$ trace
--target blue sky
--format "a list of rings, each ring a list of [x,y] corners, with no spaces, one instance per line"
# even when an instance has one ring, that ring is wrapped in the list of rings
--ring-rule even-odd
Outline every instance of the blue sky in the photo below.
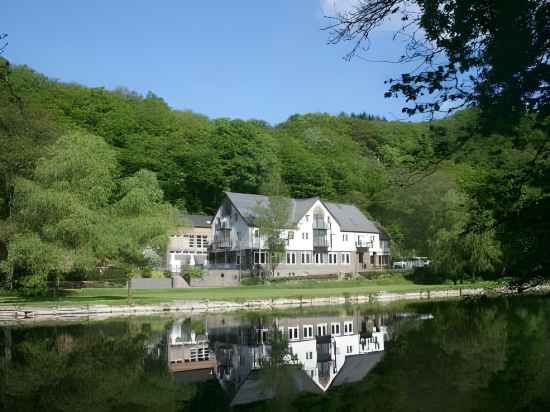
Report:
[[[365,112],[385,116],[390,119],[406,119],[401,113],[402,100],[384,98],[385,80],[402,72],[406,68],[393,64],[368,62],[359,58],[346,63],[342,58],[352,45],[327,45],[329,33],[320,29],[330,23],[325,14],[344,9],[356,0],[268,0],[201,1],[181,0],[109,0],[80,1],[72,0],[8,0],[3,4],[0,19],[0,32],[7,32],[9,43],[4,55],[13,63],[26,64],[50,77],[67,82],[76,82],[87,86],[112,88],[123,86],[141,93],[152,91],[166,100],[169,105],[177,109],[189,109],[212,117],[253,118],[278,123],[295,113],[316,112]],[[386,57],[399,55],[400,45],[392,41],[391,27],[383,27],[375,34],[371,57]]]

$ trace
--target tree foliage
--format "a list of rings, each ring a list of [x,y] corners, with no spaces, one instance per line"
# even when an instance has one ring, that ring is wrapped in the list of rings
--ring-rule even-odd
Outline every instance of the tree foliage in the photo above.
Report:
[[[119,177],[115,151],[102,138],[84,133],[74,132],[62,136],[48,148],[44,157],[39,160],[31,178],[18,178],[15,184],[13,213],[8,222],[16,228],[16,234],[9,243],[5,267],[10,284],[14,279],[22,286],[44,287],[47,280],[67,273],[94,271],[112,266],[123,265],[130,274],[131,267],[143,267],[143,251],[148,246],[160,246],[174,218],[172,208],[163,202],[163,195],[154,173],[143,170],[124,178]]]

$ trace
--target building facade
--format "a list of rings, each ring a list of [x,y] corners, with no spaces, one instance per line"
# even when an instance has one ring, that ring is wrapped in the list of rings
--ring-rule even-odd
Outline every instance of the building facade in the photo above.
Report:
[[[182,268],[186,266],[207,265],[208,261],[208,257],[207,253],[211,238],[211,228],[212,216],[194,214],[190,215],[183,215],[184,221],[188,223],[186,226],[178,228],[175,232],[170,235],[167,249],[166,262],[167,270],[175,274],[181,272]]]
[[[367,218],[355,205],[327,202],[316,197],[307,199],[290,199],[289,225],[281,230],[281,235],[284,240],[286,251],[282,261],[277,267],[275,276],[304,276],[362,272],[390,267],[390,256],[389,237],[379,226]],[[269,256],[267,241],[256,224],[258,209],[268,207],[269,199],[265,196],[226,192],[226,196],[212,221],[211,227],[212,239],[209,251],[209,262],[214,267],[234,268],[244,272],[267,273]]]

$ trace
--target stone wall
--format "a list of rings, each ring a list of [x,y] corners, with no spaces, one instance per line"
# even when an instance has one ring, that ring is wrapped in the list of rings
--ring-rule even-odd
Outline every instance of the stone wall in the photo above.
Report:
[[[132,289],[167,289],[172,288],[172,278],[133,278],[130,280]]]
[[[175,276],[170,278],[135,278],[131,279],[131,287],[134,289],[160,289],[181,288],[185,288],[189,287],[186,281],[180,276]]]
[[[198,279],[192,279],[190,283],[190,287],[230,287],[239,286],[239,270],[235,269],[207,269],[202,278]]]

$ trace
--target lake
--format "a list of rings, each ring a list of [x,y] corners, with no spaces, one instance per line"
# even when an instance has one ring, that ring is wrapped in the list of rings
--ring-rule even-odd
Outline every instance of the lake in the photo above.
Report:
[[[3,411],[209,411],[239,410],[256,411],[550,411],[550,298],[528,297],[477,298],[450,301],[407,303],[385,306],[333,307],[263,313],[256,312],[191,316],[183,314],[167,317],[148,317],[86,322],[26,323],[0,326],[1,374],[0,406]]]

